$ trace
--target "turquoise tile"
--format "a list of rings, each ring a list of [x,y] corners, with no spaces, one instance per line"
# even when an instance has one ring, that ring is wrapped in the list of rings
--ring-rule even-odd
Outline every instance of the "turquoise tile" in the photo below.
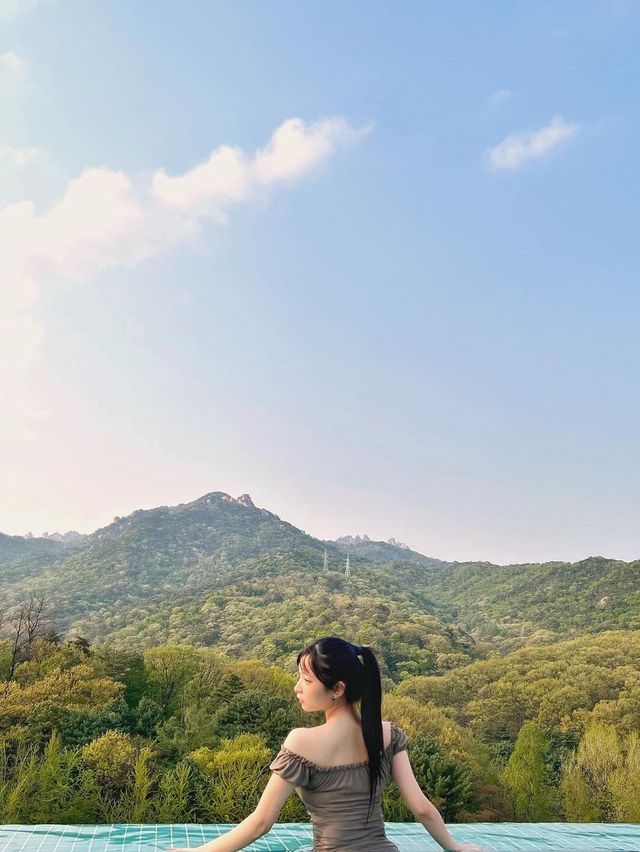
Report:
[[[174,846],[197,846],[230,830],[232,825],[199,825],[195,824],[143,825],[0,825],[0,852],[162,852]],[[449,825],[456,839],[477,844],[492,852],[563,852],[638,852],[640,848],[640,825],[547,823],[543,824],[500,823]],[[278,824],[266,835],[247,848],[252,852],[301,852],[312,849],[312,835],[309,823],[296,824]],[[386,823],[387,836],[395,842],[402,852],[441,849],[418,823]]]

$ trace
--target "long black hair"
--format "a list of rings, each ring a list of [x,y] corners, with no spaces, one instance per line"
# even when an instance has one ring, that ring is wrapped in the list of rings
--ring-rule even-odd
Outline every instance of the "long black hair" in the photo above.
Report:
[[[367,815],[368,820],[377,786],[380,781],[382,770],[383,736],[381,716],[382,689],[378,662],[372,649],[365,646],[359,646],[337,637],[324,637],[315,641],[300,652],[296,661],[297,666],[303,657],[307,658],[309,666],[320,682],[331,690],[341,680],[345,685],[345,699],[350,705],[360,701],[360,710],[362,731],[368,755],[369,781],[369,809]]]

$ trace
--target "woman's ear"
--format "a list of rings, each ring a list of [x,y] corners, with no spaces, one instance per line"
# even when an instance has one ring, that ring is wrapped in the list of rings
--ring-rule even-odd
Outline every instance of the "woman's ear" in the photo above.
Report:
[[[344,694],[346,690],[346,684],[342,681],[338,681],[334,686],[332,690],[336,698],[340,698]]]

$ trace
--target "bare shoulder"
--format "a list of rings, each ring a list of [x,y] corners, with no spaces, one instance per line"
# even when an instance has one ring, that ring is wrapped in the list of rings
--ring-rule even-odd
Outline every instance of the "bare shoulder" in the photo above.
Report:
[[[289,732],[284,741],[283,745],[290,750],[298,753],[304,756],[308,745],[310,742],[311,729],[307,728],[294,728]]]
[[[299,746],[303,748],[307,746],[313,749],[313,745],[322,741],[324,724],[313,728],[297,728],[292,730],[285,741],[285,745],[292,750],[298,750],[286,741],[290,738]],[[392,735],[391,722],[382,720],[383,740],[383,746],[386,750],[390,744]]]
[[[327,758],[327,754],[333,756],[334,751],[341,755],[344,746],[343,742],[337,743],[329,736],[329,732],[324,729],[324,724],[310,728],[295,728],[290,731],[283,742],[283,746],[309,760],[324,762]],[[382,726],[384,751],[388,748],[391,742],[392,735],[391,722],[382,720]]]

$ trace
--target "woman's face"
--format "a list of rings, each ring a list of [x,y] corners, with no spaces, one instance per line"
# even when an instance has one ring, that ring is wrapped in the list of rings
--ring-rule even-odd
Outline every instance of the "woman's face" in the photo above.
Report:
[[[310,668],[308,656],[303,656],[298,667],[298,680],[294,687],[295,694],[298,699],[303,710],[310,712],[324,710],[333,705],[332,696],[341,691],[336,684],[336,690],[329,689],[323,685]]]

